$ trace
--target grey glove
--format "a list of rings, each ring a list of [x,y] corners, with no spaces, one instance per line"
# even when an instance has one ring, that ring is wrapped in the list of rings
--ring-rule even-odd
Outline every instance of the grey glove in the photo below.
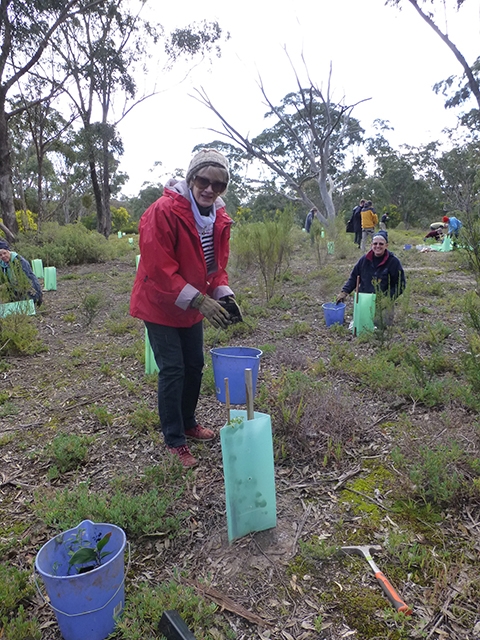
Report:
[[[337,297],[336,304],[338,304],[345,301],[348,296],[347,292],[343,291],[341,291],[339,295]]]
[[[206,295],[200,293],[191,301],[191,306],[199,311],[214,327],[223,329],[227,328],[230,323],[230,317],[228,311],[218,302]]]
[[[227,295],[220,298],[220,304],[226,309],[229,314],[231,324],[235,324],[243,321],[241,310],[239,306],[235,300],[233,296]]]

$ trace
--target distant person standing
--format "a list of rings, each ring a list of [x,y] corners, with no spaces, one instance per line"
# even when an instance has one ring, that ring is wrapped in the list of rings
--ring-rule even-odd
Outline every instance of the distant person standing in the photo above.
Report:
[[[378,223],[378,217],[373,206],[372,201],[368,200],[370,201],[366,201],[362,208],[361,215],[362,235],[361,244],[361,248],[364,253],[367,243],[367,238],[370,244],[373,237],[375,227]]]
[[[353,208],[351,218],[349,224],[351,223],[353,228],[354,236],[354,243],[360,248],[362,236],[362,228],[361,215],[362,209],[365,203],[365,199],[361,199],[358,205]]]
[[[386,212],[381,216],[380,223],[380,230],[386,231],[387,229],[387,224],[386,224],[389,219],[389,217]]]
[[[308,213],[306,217],[305,224],[305,231],[310,234],[311,227],[313,220],[318,213],[318,211],[316,208],[312,208]]]
[[[161,427],[168,450],[186,468],[196,466],[197,461],[190,452],[186,439],[204,442],[212,440],[216,434],[210,429],[198,424],[195,415],[200,392],[204,360],[203,317],[217,329],[225,329],[231,324],[241,321],[241,313],[229,284],[226,268],[228,263],[231,220],[227,213],[221,195],[226,192],[230,177],[228,159],[212,147],[200,150],[191,160],[184,180],[173,179],[168,182],[161,197],[148,208],[141,218],[139,224],[141,258],[134,283],[130,306],[130,314],[144,321],[159,372],[157,398]]]
[[[449,217],[444,215],[443,222],[448,224],[448,234],[453,240],[453,246],[456,248],[460,230],[462,226],[462,222],[457,218],[453,216]]]

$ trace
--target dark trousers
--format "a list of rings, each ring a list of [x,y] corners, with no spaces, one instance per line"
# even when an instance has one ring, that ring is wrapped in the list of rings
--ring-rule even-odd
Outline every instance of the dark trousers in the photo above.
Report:
[[[162,430],[167,446],[172,447],[177,447],[185,444],[185,429],[190,429],[196,427],[195,413],[200,391],[204,363],[203,342],[203,321],[189,328],[177,328],[145,322],[151,347],[159,370],[158,379],[158,409]]]
[[[362,233],[361,228],[359,231],[355,231],[354,242],[356,244],[360,247],[362,237]]]

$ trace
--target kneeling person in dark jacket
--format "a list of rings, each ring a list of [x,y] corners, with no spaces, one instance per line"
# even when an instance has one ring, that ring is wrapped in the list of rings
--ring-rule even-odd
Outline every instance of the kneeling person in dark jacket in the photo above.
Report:
[[[358,277],[359,279],[359,293],[377,293],[382,292],[393,300],[397,298],[404,290],[406,283],[404,270],[398,258],[392,253],[388,251],[388,236],[386,231],[378,231],[373,237],[370,251],[360,258],[355,266],[337,298],[337,304],[344,301],[356,288]],[[386,319],[389,324],[393,321],[393,313],[389,313],[390,318]]]

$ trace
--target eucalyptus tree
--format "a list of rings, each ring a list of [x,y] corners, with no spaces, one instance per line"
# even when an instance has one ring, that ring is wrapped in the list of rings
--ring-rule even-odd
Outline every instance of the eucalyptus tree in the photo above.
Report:
[[[215,131],[230,140],[243,151],[245,159],[259,161],[270,171],[270,178],[263,184],[270,184],[291,202],[302,203],[308,208],[318,207],[318,199],[324,204],[319,218],[326,224],[335,219],[336,211],[333,196],[337,181],[341,174],[347,148],[361,142],[363,130],[358,121],[351,116],[355,106],[333,102],[331,95],[331,71],[325,91],[309,80],[307,85],[303,87],[298,75],[294,70],[298,91],[287,94],[279,105],[274,105],[269,98],[261,81],[259,86],[263,97],[269,109],[264,118],[275,120],[274,124],[253,138],[241,133],[217,109],[203,90],[196,90],[196,98],[219,117],[223,130]],[[315,194],[310,190],[315,186]]]
[[[136,83],[134,77],[137,63],[147,57],[148,36],[152,38],[153,45],[158,41],[159,31],[140,19],[140,11],[145,2],[133,3],[122,1],[107,0],[71,20],[63,23],[54,42],[55,49],[64,73],[69,79],[63,88],[71,100],[82,124],[82,131],[78,141],[83,143],[85,158],[89,171],[97,215],[97,230],[108,238],[111,230],[110,198],[112,191],[112,175],[118,163],[117,159],[123,150],[111,113],[115,96],[126,103],[136,96]]]
[[[157,93],[158,89],[154,84],[139,96],[139,80],[145,79],[152,54],[162,38],[165,57],[173,64],[180,55],[192,56],[210,50],[221,37],[222,31],[218,25],[209,29],[207,23],[176,30],[166,37],[162,27],[142,19],[141,11],[147,0],[105,0],[102,4],[92,7],[91,11],[63,24],[58,36],[57,54],[63,59],[63,67],[73,81],[64,85],[82,122],[85,144],[97,213],[97,230],[108,238],[111,230],[110,196],[114,194],[115,182],[114,178],[119,156],[123,153],[123,147],[116,126],[138,103]],[[159,61],[154,60],[151,66],[155,68]]]
[[[0,206],[4,223],[14,235],[18,229],[15,213],[12,183],[12,170],[8,124],[10,115],[7,100],[19,81],[33,73],[54,35],[62,24],[85,11],[90,11],[93,6],[101,4],[104,0],[0,0],[0,177]]]
[[[58,195],[58,180],[53,167],[51,156],[64,150],[68,142],[68,137],[74,117],[65,118],[54,106],[54,96],[38,101],[37,96],[42,95],[42,88],[37,78],[31,83],[22,87],[22,95],[20,100],[11,103],[11,109],[9,121],[14,177],[14,196],[17,192],[22,196],[26,179],[25,169],[30,171],[29,179],[34,183],[29,185],[29,192],[35,191],[33,210],[38,214],[38,225],[50,217],[52,200]],[[22,172],[22,156],[24,160],[24,171]]]
[[[401,8],[402,4],[407,1],[412,5],[419,15],[441,39],[451,51],[462,67],[466,83],[460,86],[454,97],[451,101],[447,102],[447,106],[454,106],[464,101],[469,95],[473,95],[480,111],[480,80],[479,76],[480,66],[480,57],[471,66],[462,53],[449,37],[447,30],[442,31],[435,20],[435,15],[433,10],[437,6],[443,17],[446,7],[445,0],[402,0],[386,0],[386,5],[393,5]],[[448,88],[453,84],[454,78],[453,77],[435,86],[438,91],[441,87]],[[450,4],[456,8],[459,11],[466,0],[451,0]]]
[[[367,152],[374,162],[373,176],[368,179],[365,184],[365,197],[372,199],[379,213],[394,211],[398,222],[402,221],[407,227],[413,224],[423,224],[437,216],[442,207],[442,200],[440,192],[425,173],[421,169],[420,157],[425,161],[425,155],[419,156],[419,150],[412,147],[403,146],[400,150],[393,149],[383,133],[390,128],[388,124],[378,120],[375,127],[379,130],[377,134],[366,141]]]

